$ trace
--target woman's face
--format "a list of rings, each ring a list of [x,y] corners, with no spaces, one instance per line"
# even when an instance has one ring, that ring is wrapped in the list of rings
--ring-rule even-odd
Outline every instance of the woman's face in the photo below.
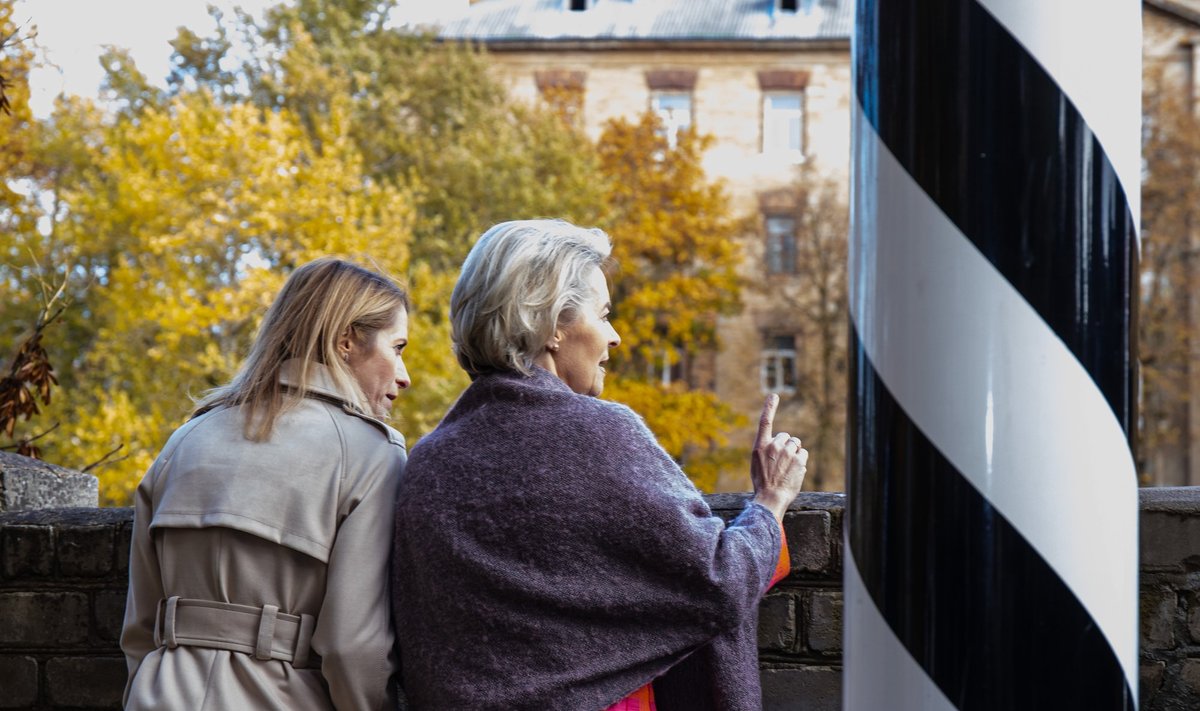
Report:
[[[557,330],[549,354],[553,369],[548,367],[576,393],[597,396],[603,391],[605,373],[604,362],[608,360],[608,349],[618,346],[621,339],[609,321],[609,313],[611,309],[610,297],[605,276],[599,268],[594,268],[588,280],[592,293],[591,300],[583,304],[575,320],[569,324]]]
[[[371,415],[382,417],[387,415],[400,390],[410,387],[410,379],[402,357],[402,352],[408,343],[407,314],[405,308],[399,308],[391,324],[381,329],[361,343],[347,339],[349,349],[347,363],[358,384],[366,396]]]

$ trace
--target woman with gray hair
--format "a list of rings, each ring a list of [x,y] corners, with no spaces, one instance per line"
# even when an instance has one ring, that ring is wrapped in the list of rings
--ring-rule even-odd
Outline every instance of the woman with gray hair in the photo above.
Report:
[[[190,420],[172,435],[136,491],[127,605],[121,643],[129,669],[125,709],[392,709],[396,703],[392,679],[396,669],[388,601],[388,553],[396,487],[406,459],[404,438],[385,422],[393,399],[411,382],[401,354],[408,341],[408,295],[388,278],[348,262],[327,257],[294,270],[266,314],[246,362],[230,383],[213,391],[199,403]]]
[[[633,411],[600,399],[609,351],[621,342],[609,319],[611,306],[605,273],[611,249],[607,235],[557,220],[505,222],[488,229],[469,253],[451,298],[452,347],[472,382],[435,430],[414,448],[398,499],[393,559],[393,605],[406,693],[414,709],[758,709],[761,704],[755,635],[757,605],[768,586],[787,572],[781,518],[803,482],[808,454],[793,436],[771,434],[776,398],[766,401],[751,464],[755,498],[732,524],[723,524]]]

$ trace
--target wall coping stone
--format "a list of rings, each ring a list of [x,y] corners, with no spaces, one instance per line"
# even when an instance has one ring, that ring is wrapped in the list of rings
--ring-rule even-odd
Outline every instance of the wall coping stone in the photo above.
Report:
[[[96,507],[99,501],[98,480],[92,475],[12,453],[0,451],[0,511],[7,511],[50,508],[55,507]]]
[[[1200,487],[1147,487],[1139,489],[1139,506],[1142,512],[1159,512],[1189,515],[1200,515]]]
[[[19,525],[42,525],[69,528],[96,526],[113,526],[133,521],[133,507],[88,507],[84,506],[40,509],[24,511],[0,511],[0,527]]]

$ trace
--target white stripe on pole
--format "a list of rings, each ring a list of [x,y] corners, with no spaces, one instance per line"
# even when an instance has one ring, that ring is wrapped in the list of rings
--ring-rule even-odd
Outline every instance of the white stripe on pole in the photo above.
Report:
[[[845,542],[844,577],[844,648],[854,648],[853,663],[845,665],[843,676],[843,708],[858,711],[955,711],[955,707],[912,656],[883,618],[867,590],[857,570],[848,538]]]
[[[1122,429],[1109,404],[1081,364],[1027,302],[929,198],[890,153],[854,101],[860,183],[872,186],[855,194],[852,246],[874,245],[873,252],[852,251],[850,258],[850,313],[863,348],[883,382],[920,431],[1017,530],[1065,582],[1095,621],[1111,646],[1137,698],[1137,537],[1137,484],[1133,458]]]
[[[1140,190],[1141,162],[1139,137],[1141,133],[1141,41],[1142,3],[1133,0],[975,0],[1011,34],[1050,75],[1075,106],[1108,155],[1129,202],[1136,233],[1140,230]]]

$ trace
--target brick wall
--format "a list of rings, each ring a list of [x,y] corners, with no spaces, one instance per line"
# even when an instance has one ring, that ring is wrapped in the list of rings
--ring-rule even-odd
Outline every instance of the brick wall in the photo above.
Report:
[[[0,709],[118,709],[126,673],[117,644],[123,612],[131,509],[52,509],[44,511],[0,514]],[[840,709],[842,592],[841,583],[843,495],[806,493],[794,504],[785,521],[793,572],[770,592],[762,604],[759,635],[765,711],[802,708],[821,711]],[[1200,708],[1200,488],[1144,489],[1141,493],[1141,694],[1143,711],[1171,711]],[[744,496],[724,494],[707,497],[714,510],[729,517],[741,509]]]
[[[118,644],[124,606],[132,509],[67,508],[0,514],[0,709],[22,709],[119,708],[126,668]]]
[[[841,577],[843,494],[804,493],[785,516],[784,527],[791,556],[791,573],[770,591],[760,607],[759,642],[765,711],[798,709],[797,700],[804,700],[803,709],[817,711],[840,709],[841,620],[842,610]],[[727,518],[734,516],[743,508],[746,496],[737,494],[719,494],[707,497],[713,509]]]

